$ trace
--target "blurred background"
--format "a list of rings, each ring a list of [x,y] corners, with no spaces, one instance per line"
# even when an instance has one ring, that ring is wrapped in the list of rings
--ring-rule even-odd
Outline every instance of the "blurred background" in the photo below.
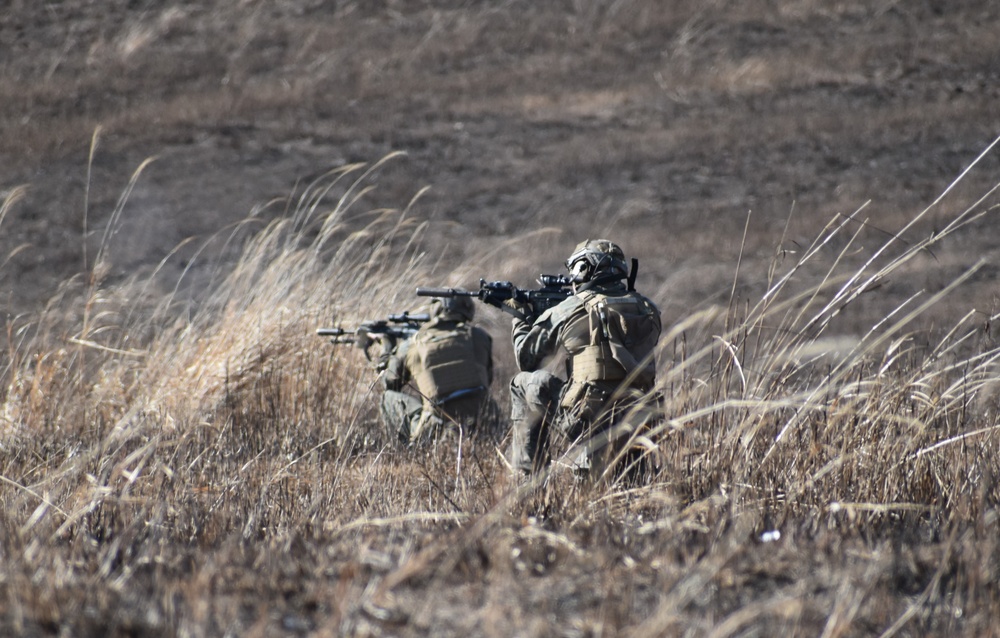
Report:
[[[558,2],[408,1],[31,2],[14,0],[0,15],[0,195],[28,187],[0,224],[0,306],[9,315],[37,309],[74,275],[92,272],[97,251],[104,249],[102,277],[121,278],[160,269],[165,290],[172,290],[182,272],[190,295],[205,284],[198,271],[206,256],[224,260],[234,224],[288,215],[305,186],[330,169],[356,162],[372,165],[393,151],[406,154],[378,167],[373,186],[346,222],[363,229],[381,209],[407,210],[406,221],[422,231],[418,244],[438,263],[439,281],[405,283],[475,285],[480,276],[530,285],[539,272],[558,271],[572,246],[586,237],[609,236],[642,261],[639,285],[659,302],[668,322],[701,305],[725,302],[734,290],[742,299],[760,295],[768,270],[802,251],[827,224],[857,214],[848,227],[868,250],[884,243],[933,202],[999,133],[1000,6],[987,0],[898,2],[744,1],[566,0]],[[999,258],[996,224],[987,215],[925,254],[858,308],[881,315],[917,290],[937,290],[980,259],[987,262],[954,303],[963,310],[992,311]],[[995,184],[1000,164],[994,151],[891,249],[930,235]],[[469,257],[482,262],[481,272],[451,272]],[[333,192],[319,207],[333,207],[343,192]]]

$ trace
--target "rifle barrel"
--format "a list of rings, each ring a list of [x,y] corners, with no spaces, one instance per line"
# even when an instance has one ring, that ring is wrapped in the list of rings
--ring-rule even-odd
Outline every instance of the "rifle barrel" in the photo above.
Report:
[[[342,328],[319,328],[316,332],[317,335],[322,336],[343,336],[353,334],[346,331]]]
[[[388,318],[390,322],[397,323],[421,323],[431,321],[431,315],[428,313],[416,313],[402,312],[404,313],[390,314]]]
[[[460,289],[450,288],[418,287],[416,290],[416,296],[437,297],[456,297],[465,296],[474,297],[479,296],[479,291],[469,291]]]

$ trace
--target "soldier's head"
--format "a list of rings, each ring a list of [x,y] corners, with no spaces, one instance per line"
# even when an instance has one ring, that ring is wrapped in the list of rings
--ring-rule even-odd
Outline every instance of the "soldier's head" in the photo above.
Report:
[[[475,314],[475,305],[473,299],[467,296],[452,296],[454,297],[435,298],[432,302],[432,314],[437,319],[445,321],[472,321]]]
[[[566,265],[573,283],[585,283],[598,278],[607,281],[626,278],[628,274],[628,269],[622,249],[616,244],[607,239],[585,240],[577,245],[570,257],[566,260]]]

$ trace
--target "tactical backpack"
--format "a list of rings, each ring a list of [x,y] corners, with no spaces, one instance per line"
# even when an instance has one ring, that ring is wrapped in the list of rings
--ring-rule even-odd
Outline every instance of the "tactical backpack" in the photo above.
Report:
[[[441,405],[449,400],[477,392],[485,391],[489,385],[487,368],[477,361],[472,329],[464,323],[449,329],[422,330],[412,338],[407,356],[417,389],[424,398],[433,405]]]

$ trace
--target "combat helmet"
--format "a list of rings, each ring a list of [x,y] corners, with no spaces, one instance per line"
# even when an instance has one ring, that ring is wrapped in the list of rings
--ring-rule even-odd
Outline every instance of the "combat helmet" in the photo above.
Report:
[[[435,298],[432,302],[432,311],[435,318],[444,321],[472,321],[475,314],[475,305],[472,298],[467,296],[451,296],[453,297]]]
[[[606,281],[624,278],[628,276],[628,269],[622,249],[617,244],[606,239],[589,239],[579,243],[565,263],[573,283],[585,283],[598,278]]]

